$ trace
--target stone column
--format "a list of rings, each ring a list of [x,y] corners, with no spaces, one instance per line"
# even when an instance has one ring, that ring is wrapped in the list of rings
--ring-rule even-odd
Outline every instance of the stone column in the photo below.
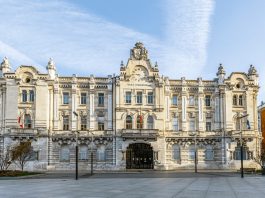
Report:
[[[95,127],[94,126],[95,120],[94,122],[95,112],[94,107],[95,101],[94,103],[95,98],[94,94],[95,90],[94,75],[91,75],[90,78],[90,118],[89,116],[90,124],[90,130],[94,130]]]
[[[201,78],[198,78],[199,83],[198,94],[198,100],[199,116],[199,131],[204,131],[205,129],[204,130],[203,114],[203,106],[204,102],[203,97],[203,87]]]
[[[186,87],[182,87],[182,131],[187,131],[186,111],[186,102],[187,104],[186,99]]]
[[[76,78],[76,74],[73,74],[72,85],[72,101],[71,108],[72,106],[72,111],[68,113],[72,116],[69,117],[73,118],[71,120],[72,125],[71,123],[71,130],[73,131],[78,130],[78,123],[76,121],[76,117],[73,113],[73,111],[77,112],[77,87]]]
[[[60,83],[54,85],[54,110],[53,108],[54,112],[54,123],[53,128],[54,130],[58,130],[59,128],[59,122],[58,124],[59,120],[59,84]]]
[[[112,130],[112,82],[111,75],[108,75],[108,86],[107,84],[108,90],[108,115],[107,117],[108,121],[107,128],[108,130]]]
[[[219,90],[217,87],[215,90],[215,130],[220,130],[220,121],[219,116],[220,118],[219,114],[220,116],[219,109],[219,96],[220,98]]]
[[[5,117],[6,113],[6,87],[4,86],[2,90],[2,95],[3,99],[2,102],[3,100],[2,109],[2,127],[4,127],[5,129],[6,125],[5,123],[5,119],[6,115]],[[5,130],[3,134],[6,132]]]

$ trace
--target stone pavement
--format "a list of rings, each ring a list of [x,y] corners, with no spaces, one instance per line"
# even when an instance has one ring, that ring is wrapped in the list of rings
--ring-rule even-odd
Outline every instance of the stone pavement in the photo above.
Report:
[[[80,198],[85,197],[118,197],[122,198],[135,197],[186,197],[190,198],[194,197],[198,198],[203,197],[243,197],[260,198],[265,197],[265,190],[264,185],[265,181],[265,177],[248,175],[243,179],[240,178],[240,174],[231,174],[234,176],[222,175],[224,176],[212,175],[211,177],[203,176],[206,174],[202,174],[197,178],[195,173],[192,177],[164,178],[131,178],[133,177],[126,178],[116,177],[114,172],[112,177],[103,177],[105,174],[95,174],[95,175],[77,180],[67,178],[67,179],[60,178],[56,179],[34,179],[12,180],[0,180],[0,198],[26,197],[29,198],[34,197],[45,198],[50,197],[61,198],[76,197]],[[134,175],[144,175],[135,173]],[[123,174],[126,175],[132,175],[133,174]]]

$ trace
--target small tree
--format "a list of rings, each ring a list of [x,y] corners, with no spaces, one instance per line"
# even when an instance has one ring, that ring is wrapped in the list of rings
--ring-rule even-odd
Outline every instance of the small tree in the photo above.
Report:
[[[20,167],[23,173],[24,168],[27,164],[30,159],[34,156],[34,152],[32,148],[30,140],[26,142],[20,142],[20,144],[16,145],[13,150],[14,163]]]
[[[14,149],[12,145],[8,145],[4,147],[5,148],[0,149],[0,170],[3,171],[8,169],[11,164],[12,164],[14,160],[13,156],[12,152],[13,154],[13,149]]]

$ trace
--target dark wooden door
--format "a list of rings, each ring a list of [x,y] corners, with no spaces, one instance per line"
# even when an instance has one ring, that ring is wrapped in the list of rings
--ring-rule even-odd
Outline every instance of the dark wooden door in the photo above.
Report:
[[[149,144],[141,143],[136,143],[130,145],[126,152],[126,169],[153,169],[153,151]]]

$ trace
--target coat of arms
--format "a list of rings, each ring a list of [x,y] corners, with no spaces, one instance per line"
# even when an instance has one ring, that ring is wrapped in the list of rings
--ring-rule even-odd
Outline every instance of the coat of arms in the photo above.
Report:
[[[135,46],[132,51],[135,59],[140,60],[144,59],[145,58],[147,54],[147,50],[144,48],[142,43],[136,43]]]

